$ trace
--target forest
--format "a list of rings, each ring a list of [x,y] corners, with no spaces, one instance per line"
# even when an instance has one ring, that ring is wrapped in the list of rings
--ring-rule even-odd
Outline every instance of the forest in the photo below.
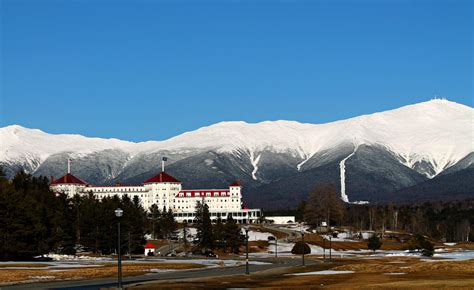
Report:
[[[343,226],[350,227],[355,231],[370,230],[382,233],[389,230],[424,235],[445,242],[462,242],[474,240],[474,233],[472,229],[474,222],[474,199],[451,201],[441,201],[406,204],[383,203],[377,204],[347,204],[341,200],[335,186],[330,184],[325,184],[317,187],[311,192],[307,200],[301,203],[296,211],[300,220],[312,225],[318,225],[324,221],[333,226]]]
[[[76,195],[70,198],[63,194],[57,194],[50,191],[48,178],[37,177],[21,172],[17,173],[12,180],[8,180],[0,167],[0,260],[26,260],[52,252],[60,254],[74,254],[78,251],[87,251],[99,254],[111,254],[116,252],[118,236],[118,221],[121,225],[121,253],[144,254],[145,235],[149,235],[152,239],[175,239],[178,226],[171,211],[160,210],[155,204],[148,211],[143,208],[137,196],[120,198],[116,196],[99,200],[91,194],[83,196]],[[208,206],[205,204],[198,204],[197,209],[198,217],[195,224],[198,234],[193,246],[197,249],[219,249],[225,251],[238,252],[244,240],[239,226],[231,217],[226,220],[211,224]],[[114,215],[117,208],[123,209],[123,216],[119,219]],[[184,226],[184,237],[188,236]],[[184,243],[189,242],[184,238]]]
[[[17,173],[12,180],[8,180],[0,168],[0,260],[12,260],[27,259],[52,252],[63,254],[74,254],[78,251],[83,250],[101,254],[110,254],[116,251],[117,237],[117,222],[121,223],[122,253],[143,254],[146,233],[154,239],[168,239],[176,234],[178,226],[171,211],[165,211],[153,206],[147,211],[141,205],[138,197],[112,197],[99,200],[92,195],[68,197],[63,194],[56,194],[50,191],[47,178],[34,176],[21,172]],[[314,226],[320,225],[324,220],[332,226],[351,227],[354,231],[371,230],[382,233],[391,230],[423,235],[445,242],[473,241],[474,233],[471,229],[474,222],[474,200],[439,202],[428,202],[417,204],[347,204],[341,201],[335,185],[319,185],[297,209],[264,212],[268,215],[295,214],[298,220]],[[197,219],[193,225],[198,231],[194,246],[199,249],[218,249],[237,253],[245,241],[240,228],[232,218],[211,223],[207,204],[197,204]],[[124,214],[119,221],[114,212],[118,208],[123,209]]]

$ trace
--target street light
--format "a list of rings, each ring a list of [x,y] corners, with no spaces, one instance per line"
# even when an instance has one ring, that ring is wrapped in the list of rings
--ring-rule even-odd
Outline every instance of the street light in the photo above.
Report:
[[[331,260],[332,256],[331,257],[332,251],[331,253],[332,249],[332,245],[331,240],[332,242],[332,238],[333,237],[329,236],[329,260]]]
[[[304,235],[305,232],[304,229],[301,229],[302,241],[302,265],[305,266],[305,250]]]
[[[326,246],[325,242],[326,240],[324,236],[323,239],[323,260],[326,260],[326,256],[325,251]]]
[[[277,241],[277,237],[275,237],[275,258],[278,258],[278,254]]]
[[[120,234],[121,236],[120,229],[120,219],[123,215],[123,210],[119,208],[118,207],[115,211],[115,214],[118,219],[118,289],[122,289],[122,276],[121,257],[121,251]]]
[[[249,225],[247,224],[244,228],[246,236],[246,275],[249,275],[249,267],[248,250],[249,252],[248,247],[248,240],[249,238],[248,233],[249,229]]]

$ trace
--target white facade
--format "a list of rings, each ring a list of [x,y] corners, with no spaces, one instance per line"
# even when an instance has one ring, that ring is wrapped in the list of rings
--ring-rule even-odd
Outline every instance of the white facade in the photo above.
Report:
[[[266,220],[274,223],[275,224],[291,224],[295,223],[295,216],[266,216],[265,219]]]
[[[220,219],[225,219],[230,215],[236,220],[241,223],[254,223],[260,218],[261,214],[260,209],[242,209],[242,201],[241,186],[239,182],[233,183],[226,189],[182,189],[181,182],[162,171],[160,174],[147,180],[143,185],[133,186],[125,186],[121,185],[113,186],[96,186],[88,185],[84,182],[68,173],[69,176],[65,176],[51,183],[51,189],[56,192],[62,192],[71,197],[76,194],[83,195],[91,193],[99,199],[116,195],[120,197],[127,195],[131,198],[137,196],[140,200],[143,207],[148,210],[155,203],[160,210],[172,210],[178,222],[193,222],[197,201],[204,202],[208,205],[212,220]]]

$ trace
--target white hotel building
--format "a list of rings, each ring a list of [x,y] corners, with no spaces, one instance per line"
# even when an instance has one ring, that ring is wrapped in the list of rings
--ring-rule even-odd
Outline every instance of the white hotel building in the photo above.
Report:
[[[226,189],[183,189],[180,181],[163,171],[157,175],[145,181],[142,185],[130,186],[121,185],[111,186],[97,186],[91,185],[71,174],[68,166],[68,173],[60,178],[51,180],[51,190],[55,192],[61,192],[67,194],[70,198],[76,194],[83,195],[92,193],[99,199],[116,195],[120,197],[127,195],[131,198],[138,196],[144,208],[148,209],[155,203],[160,210],[170,208],[174,213],[175,217],[178,222],[193,222],[195,213],[195,209],[197,201],[204,202],[208,205],[212,221],[220,218],[224,220],[230,215],[240,223],[254,223],[260,218],[261,214],[260,209],[251,209],[243,208],[242,203],[241,185],[238,181],[233,183]]]

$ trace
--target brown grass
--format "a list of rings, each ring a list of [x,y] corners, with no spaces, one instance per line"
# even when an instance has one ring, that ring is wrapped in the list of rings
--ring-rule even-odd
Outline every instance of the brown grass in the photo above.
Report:
[[[474,260],[469,261],[423,262],[416,258],[408,257],[391,257],[379,259],[341,259],[326,263],[322,263],[304,267],[277,268],[256,273],[249,276],[241,275],[200,279],[191,279],[183,281],[167,281],[136,286],[135,289],[179,289],[202,288],[244,288],[279,289],[318,289],[322,288],[349,289],[436,289],[444,288],[474,289]],[[342,270],[351,270],[356,272],[354,273],[331,275],[314,275],[300,276],[284,275],[289,273],[318,271],[327,269]],[[403,275],[387,275],[387,273],[407,273]]]
[[[0,271],[1,269],[1,268],[12,267],[39,267],[37,268],[43,267],[52,266],[47,264],[25,263],[13,263],[11,264],[1,264],[0,267]]]
[[[288,236],[284,233],[280,231],[269,228],[264,227],[261,225],[252,225],[251,228],[253,230],[261,232],[266,232],[270,233],[279,239],[282,239]]]
[[[463,242],[465,243],[460,243],[453,246],[451,247],[456,248],[457,248],[469,250],[474,250],[474,243],[472,242]]]
[[[49,270],[34,269],[10,270],[0,270],[0,279],[1,283],[10,283],[34,280],[32,277],[39,276],[48,276],[55,277],[48,280],[83,279],[89,279],[115,276],[117,272],[116,264],[106,264],[99,267],[69,268],[66,270],[59,272],[52,272]],[[148,272],[153,269],[168,269],[177,270],[194,269],[206,267],[205,265],[190,263],[142,263],[126,264],[122,265],[123,276],[128,276],[139,275]],[[55,270],[59,270],[62,268],[55,268]]]

